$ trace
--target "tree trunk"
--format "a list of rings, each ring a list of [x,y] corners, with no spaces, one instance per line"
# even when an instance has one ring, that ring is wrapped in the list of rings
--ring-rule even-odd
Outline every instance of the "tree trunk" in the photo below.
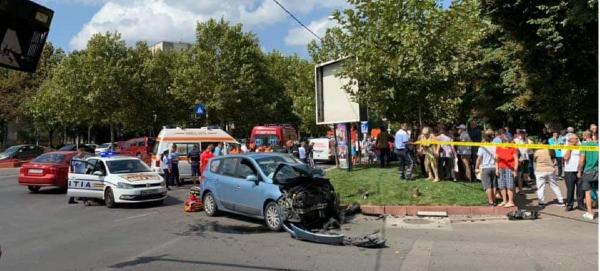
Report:
[[[91,141],[91,131],[92,125],[90,124],[88,124],[87,135],[87,143],[89,144],[91,143],[90,139]]]
[[[50,128],[48,129],[48,133],[49,147],[51,147],[52,149],[53,145],[53,138],[54,128]]]
[[[112,121],[113,120],[109,120],[110,126],[110,135],[111,145],[114,145],[114,127]],[[114,151],[114,146],[112,148]]]
[[[418,107],[419,121],[419,127],[422,127],[423,126],[422,121],[422,110],[421,105],[420,103]]]
[[[63,130],[62,137],[61,142],[62,140],[61,145],[67,144],[66,143],[67,138],[67,134],[66,130],[67,130],[66,126],[67,125],[63,126]]]

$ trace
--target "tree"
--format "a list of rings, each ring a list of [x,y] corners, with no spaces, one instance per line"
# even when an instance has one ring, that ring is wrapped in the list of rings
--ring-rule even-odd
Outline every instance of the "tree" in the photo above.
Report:
[[[198,23],[196,31],[196,42],[191,50],[183,54],[179,59],[178,67],[171,92],[180,104],[192,112],[193,104],[200,103],[205,105],[211,122],[223,125],[234,124],[241,134],[246,134],[252,125],[267,121],[272,118],[273,100],[279,95],[270,88],[272,82],[268,75],[265,59],[254,34],[243,32],[241,24],[231,25],[222,19],[218,21],[211,19],[206,22]]]
[[[498,38],[507,41],[500,47],[495,48],[499,51],[508,52],[513,61],[520,63],[519,68],[523,77],[506,77],[502,80],[507,86],[514,85],[524,86],[527,90],[515,97],[529,109],[533,118],[546,123],[555,123],[564,125],[583,126],[586,122],[596,119],[598,112],[598,65],[598,38],[597,1],[575,0],[569,1],[563,0],[539,1],[483,0],[482,5],[482,14],[502,29]],[[556,110],[558,103],[562,111],[568,114],[562,114]],[[503,73],[510,73],[510,70],[505,68]]]
[[[289,122],[296,124],[302,133],[313,135],[318,135],[323,133],[325,126],[316,126],[314,78],[314,65],[296,55],[288,56],[284,56],[279,52],[275,51],[270,53],[266,56],[269,69],[268,73],[277,85],[274,91],[282,94],[275,101],[278,108],[274,115],[281,117],[276,121],[284,123]]]
[[[466,93],[466,81],[474,66],[471,62],[473,55],[470,50],[477,39],[480,22],[477,17],[477,1],[463,1],[454,3],[450,9],[445,10],[438,6],[436,1],[386,1],[352,0],[353,8],[334,12],[333,16],[340,28],[328,31],[321,46],[314,43],[308,46],[315,61],[324,61],[324,57],[347,57],[340,75],[355,79],[360,87],[355,96],[356,101],[368,105],[370,113],[384,117],[393,121],[424,122],[451,122],[456,120],[462,96]]]
[[[27,73],[9,70],[0,69],[0,141],[4,144],[6,125],[9,121],[20,119],[23,125],[28,123],[27,118],[31,116],[28,113],[27,103],[31,97],[35,95],[50,76],[55,67],[61,62],[65,55],[63,50],[55,48],[52,43],[48,42],[45,46],[39,61],[37,69],[35,73]]]

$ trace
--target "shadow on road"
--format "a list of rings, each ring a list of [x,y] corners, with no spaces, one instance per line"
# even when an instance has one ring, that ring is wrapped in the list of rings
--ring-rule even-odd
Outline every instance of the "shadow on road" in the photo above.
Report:
[[[136,266],[139,265],[162,261],[163,262],[169,262],[201,265],[236,268],[245,269],[271,270],[273,271],[294,270],[298,270],[300,269],[278,268],[263,266],[248,265],[229,263],[212,262],[208,261],[190,260],[184,260],[168,258],[167,259],[168,255],[164,254],[163,255],[146,257],[139,257],[133,260],[114,264],[108,267],[111,268],[118,268],[118,269]]]
[[[38,192],[34,193],[29,192],[31,193],[29,194],[45,194],[43,195],[50,194],[66,194],[66,189],[57,187],[46,188],[42,187]]]

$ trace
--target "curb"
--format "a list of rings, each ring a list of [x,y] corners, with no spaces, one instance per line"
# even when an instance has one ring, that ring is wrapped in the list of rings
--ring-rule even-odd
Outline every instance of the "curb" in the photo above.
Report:
[[[448,216],[503,216],[518,209],[517,207],[504,208],[504,207],[474,206],[388,206],[366,205],[360,205],[362,213],[368,215],[383,215],[406,216],[416,216],[418,211],[426,211],[447,212]]]

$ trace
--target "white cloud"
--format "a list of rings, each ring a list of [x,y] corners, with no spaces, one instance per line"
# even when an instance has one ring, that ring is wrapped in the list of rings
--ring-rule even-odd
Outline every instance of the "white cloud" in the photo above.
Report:
[[[101,3],[102,7],[82,29],[71,39],[70,44],[71,49],[83,49],[92,34],[117,31],[121,33],[126,42],[132,44],[139,40],[145,40],[150,43],[163,40],[182,41],[190,42],[194,40],[196,22],[206,20],[210,18],[220,19],[221,17],[234,23],[240,22],[244,24],[245,30],[249,30],[282,22],[286,20],[291,20],[285,12],[271,0],[132,0],[46,0],[44,1],[87,2],[88,4]],[[287,9],[300,17],[305,16],[319,9],[329,9],[347,6],[346,0],[306,0],[302,1],[292,0],[279,0]],[[314,30],[319,31],[320,25],[316,25]],[[291,43],[296,44],[300,42],[293,39]]]
[[[305,46],[312,40],[317,38],[304,28],[300,26],[289,30],[287,35],[285,38],[285,44],[292,46]],[[327,18],[329,17],[325,17],[314,21],[307,25],[307,27],[320,37],[323,37],[327,29],[336,26],[337,23],[334,21]]]

